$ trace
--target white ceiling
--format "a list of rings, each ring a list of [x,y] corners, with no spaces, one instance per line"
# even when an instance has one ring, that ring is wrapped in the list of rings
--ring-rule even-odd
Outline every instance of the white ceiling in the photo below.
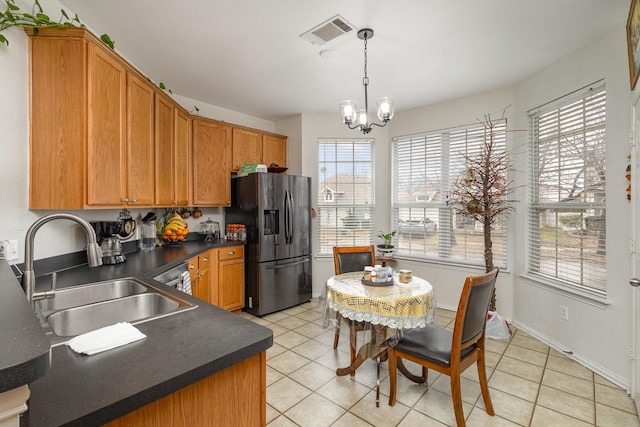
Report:
[[[338,103],[345,99],[356,99],[362,106],[363,44],[354,31],[318,48],[298,36],[339,13],[357,28],[371,27],[376,33],[368,43],[369,107],[381,96],[395,97],[396,112],[515,83],[543,68],[613,27],[623,28],[629,10],[630,0],[300,0],[60,0],[64,5],[77,14],[85,24],[99,34],[106,33],[116,42],[116,49],[155,82],[163,82],[174,93],[203,102],[273,121],[299,113],[338,112]],[[332,49],[331,57],[319,56],[320,49]],[[626,41],[621,31],[621,44]]]

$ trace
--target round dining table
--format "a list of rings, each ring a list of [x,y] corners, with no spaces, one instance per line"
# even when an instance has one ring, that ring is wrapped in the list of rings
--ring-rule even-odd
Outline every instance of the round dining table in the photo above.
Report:
[[[402,336],[402,330],[425,326],[433,321],[434,313],[434,299],[433,288],[429,282],[414,275],[409,283],[401,283],[396,272],[393,276],[393,283],[374,285],[362,281],[363,272],[351,272],[334,276],[328,279],[322,292],[326,303],[324,322],[326,327],[331,326],[340,327],[336,319],[341,319],[336,314],[351,321],[350,334],[350,344],[354,355],[357,341],[357,331],[370,330],[369,341],[364,343],[357,351],[357,355],[348,367],[336,369],[337,375],[341,376],[349,374],[353,376],[357,368],[368,358],[376,360],[378,364],[378,378],[376,404],[379,405],[379,376],[380,362],[386,360],[386,353],[389,342]],[[412,376],[402,365],[397,367],[405,376]],[[387,340],[388,330],[393,331],[392,340]]]

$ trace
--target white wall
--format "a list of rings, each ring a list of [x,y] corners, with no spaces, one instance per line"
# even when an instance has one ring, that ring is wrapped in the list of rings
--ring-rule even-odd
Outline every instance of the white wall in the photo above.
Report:
[[[516,196],[521,202],[516,205],[517,213],[511,216],[508,226],[508,268],[501,272],[497,287],[497,306],[500,313],[520,327],[558,349],[573,351],[573,357],[619,385],[628,387],[630,378],[629,346],[630,342],[631,290],[627,283],[630,276],[628,247],[630,208],[625,191],[627,183],[624,176],[630,129],[630,101],[624,28],[619,28],[592,42],[555,64],[516,85],[452,101],[397,113],[389,127],[372,134],[376,139],[376,229],[388,228],[391,220],[390,203],[390,137],[467,124],[486,113],[499,116],[507,105],[506,115],[509,123],[508,147],[520,154],[514,161],[516,183],[523,186]],[[606,78],[608,103],[607,194],[611,194],[607,202],[608,294],[611,305],[602,306],[526,282],[521,275],[525,272],[526,218],[526,111],[602,78]],[[302,135],[302,174],[312,176],[315,191],[317,168],[317,137],[354,137],[360,135],[346,129],[335,114],[304,114],[301,121]],[[463,279],[475,269],[400,259],[395,267],[412,269],[417,275],[428,278],[434,285],[439,307],[456,308]],[[314,265],[313,293],[318,294],[327,278],[333,274],[332,259],[315,257]],[[560,320],[560,304],[569,307],[569,321]],[[314,227],[314,241],[318,238]]]
[[[607,289],[609,305],[596,304],[546,287],[540,287],[518,275],[526,270],[524,250],[516,252],[514,287],[514,319],[518,325],[529,329],[539,337],[560,348],[573,351],[574,357],[623,386],[628,386],[630,378],[629,348],[631,336],[631,309],[632,289],[627,283],[631,276],[630,267],[629,239],[631,235],[631,206],[625,191],[628,184],[625,178],[626,156],[630,153],[629,138],[631,130],[631,96],[629,81],[625,29],[621,27],[613,30],[516,86],[516,115],[519,125],[526,128],[526,111],[601,79],[606,79],[607,103]],[[516,217],[516,230],[524,230],[526,226],[526,214],[521,206]],[[524,232],[517,232],[515,246],[523,248],[526,243]],[[569,308],[569,321],[560,320],[560,304]],[[526,136],[522,135],[518,137],[524,144]],[[525,200],[526,194],[522,192],[520,199]]]
[[[315,196],[317,189],[318,164],[317,151],[317,138],[363,138],[363,134],[356,130],[350,130],[341,122],[340,115],[336,114],[303,114],[301,121],[302,132],[301,137],[302,144],[301,151],[301,174],[312,178],[312,205],[317,211],[317,200]],[[390,150],[388,128],[375,128],[366,137],[375,139],[375,183],[376,187],[375,200],[375,219],[374,230],[388,230],[390,226],[390,201],[389,197],[390,189]],[[316,249],[314,246],[313,279],[313,296],[319,295],[326,280],[334,274],[333,257],[318,257]],[[316,220],[312,220],[312,243],[318,241]]]

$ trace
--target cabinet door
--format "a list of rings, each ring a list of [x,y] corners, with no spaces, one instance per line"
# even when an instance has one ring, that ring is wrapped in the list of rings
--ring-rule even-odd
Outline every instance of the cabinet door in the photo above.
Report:
[[[232,311],[240,309],[244,307],[244,255],[242,245],[218,249],[218,306],[224,309]]]
[[[87,66],[85,56],[86,42],[79,38],[54,38],[40,36],[29,36],[30,110],[30,150],[29,209],[83,209],[87,203],[86,192],[87,161],[86,156],[86,108]]]
[[[155,176],[154,120],[154,92],[148,83],[132,74],[128,74],[127,95],[127,123],[128,175],[127,204],[137,206],[151,206],[154,202]]]
[[[174,195],[175,205],[184,206],[189,205],[190,196],[189,195],[190,172],[191,142],[191,120],[188,114],[175,105],[174,107],[175,128],[174,147]]]
[[[232,170],[237,172],[244,163],[251,164],[260,163],[262,157],[261,153],[262,149],[262,136],[260,133],[244,129],[234,128],[233,131],[233,149]]]
[[[100,47],[89,43],[88,48],[88,183],[87,204],[92,205],[117,206],[123,205],[126,198],[126,181],[127,177],[126,164],[126,79],[127,73],[122,64]]]
[[[161,206],[174,206],[174,181],[173,172],[174,168],[173,151],[174,125],[174,112],[172,103],[160,94],[156,96],[155,107],[155,173],[156,177],[155,196],[155,204]]]
[[[193,122],[193,204],[199,206],[230,206],[230,173],[232,131],[231,127],[226,125],[195,118]]]
[[[262,144],[262,163],[269,166],[274,163],[281,167],[286,167],[287,160],[286,155],[286,145],[287,139],[283,137],[279,137],[274,135],[263,135]]]

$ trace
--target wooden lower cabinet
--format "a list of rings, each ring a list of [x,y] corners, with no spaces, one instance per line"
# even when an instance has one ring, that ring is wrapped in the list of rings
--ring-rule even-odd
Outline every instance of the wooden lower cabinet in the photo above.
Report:
[[[197,297],[221,308],[231,311],[238,311],[242,309],[245,303],[244,294],[245,287],[244,274],[244,245],[235,245],[212,249],[188,260],[188,266],[190,274],[192,291],[193,296]]]
[[[215,250],[210,250],[188,260],[187,262],[191,281],[192,295],[198,298],[217,305],[217,290],[212,282],[212,278],[217,277],[217,270],[212,273],[211,268],[217,269],[217,264],[215,260],[216,253]]]
[[[218,297],[218,306],[230,311],[234,311],[242,309],[245,303],[244,292],[245,288],[244,283],[244,275],[245,271],[244,258],[244,247],[240,245],[221,248],[218,249],[218,275],[217,279]]]
[[[138,426],[142,427],[165,426],[266,426],[266,352],[262,352],[160,399],[106,424],[112,427]]]

